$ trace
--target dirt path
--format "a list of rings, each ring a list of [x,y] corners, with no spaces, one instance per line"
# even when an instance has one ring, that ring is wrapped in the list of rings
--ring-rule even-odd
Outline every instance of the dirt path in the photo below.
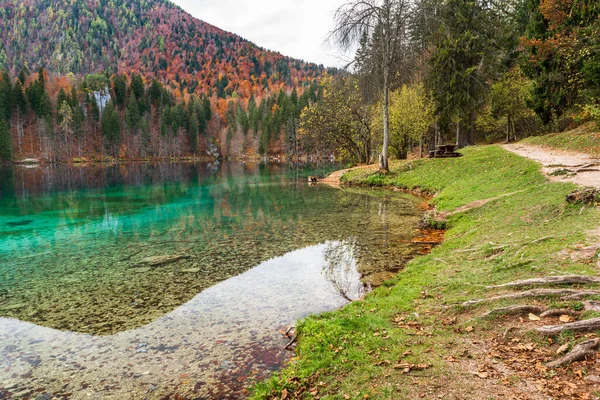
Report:
[[[563,181],[572,182],[581,185],[600,189],[600,159],[584,153],[578,153],[542,147],[528,144],[517,143],[502,146],[506,149],[521,156],[529,158],[543,164],[543,171],[552,181]]]

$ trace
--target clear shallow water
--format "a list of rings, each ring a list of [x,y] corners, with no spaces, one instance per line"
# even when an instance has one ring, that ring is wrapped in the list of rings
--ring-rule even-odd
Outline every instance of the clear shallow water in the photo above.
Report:
[[[418,214],[415,197],[379,192],[342,190],[319,186],[309,188],[305,177],[316,173],[313,166],[298,170],[282,165],[137,164],[128,166],[0,170],[0,318],[0,396],[52,394],[76,398],[161,398],[175,394],[187,398],[217,398],[241,396],[249,378],[260,378],[282,365],[290,356],[283,348],[287,341],[278,330],[309,314],[334,309],[361,295],[367,283],[389,277],[418,249],[408,242],[415,237]],[[335,167],[327,164],[319,169],[322,175]],[[174,261],[158,266],[154,261]]]

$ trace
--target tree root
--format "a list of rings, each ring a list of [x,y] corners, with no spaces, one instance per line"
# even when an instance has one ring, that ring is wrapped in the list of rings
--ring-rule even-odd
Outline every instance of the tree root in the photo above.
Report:
[[[582,360],[586,358],[587,356],[591,356],[595,354],[595,350],[600,343],[600,339],[599,338],[588,340],[583,342],[574,347],[572,351],[560,359],[546,364],[548,367],[553,368],[562,366],[573,362]]]
[[[552,284],[583,284],[600,283],[600,277],[580,275],[567,275],[565,276],[554,276],[542,278],[536,278],[511,282],[505,284],[485,287],[488,289],[493,289],[511,287],[519,287],[535,285]]]
[[[581,313],[568,309],[551,309],[544,312],[539,316],[542,318],[553,317],[565,315],[574,316],[578,315]]]
[[[554,336],[559,334],[562,332],[567,330],[575,332],[587,332],[596,330],[600,330],[600,318],[595,318],[587,320],[579,321],[565,324],[545,326],[535,329],[540,333],[546,336]]]
[[[590,188],[585,188],[587,189],[576,190],[567,196],[566,201],[570,204],[595,205],[594,204],[599,201],[600,193],[598,190]]]
[[[485,302],[508,299],[519,299],[531,297],[558,296],[561,297],[566,297],[570,299],[574,297],[595,296],[600,295],[600,291],[596,290],[584,290],[562,289],[534,289],[532,290],[508,294],[491,297],[486,299],[472,300],[462,303],[464,307],[475,305]]]
[[[600,301],[591,300],[583,302],[585,310],[588,311],[596,311],[596,312],[600,311]]]
[[[291,346],[297,341],[297,336],[294,336],[284,348],[286,350],[291,350]]]
[[[541,313],[546,309],[545,307],[530,305],[515,305],[517,306],[512,306],[494,309],[489,311],[482,315],[482,317],[486,317],[495,314],[508,314],[512,315],[519,314],[525,314],[532,313],[537,314]]]

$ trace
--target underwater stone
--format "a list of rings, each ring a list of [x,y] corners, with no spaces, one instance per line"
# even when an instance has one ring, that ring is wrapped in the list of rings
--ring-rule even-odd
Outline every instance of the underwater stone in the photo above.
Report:
[[[166,255],[164,256],[155,256],[144,258],[140,263],[152,266],[160,266],[172,263],[184,259],[188,259],[191,257],[187,255]]]

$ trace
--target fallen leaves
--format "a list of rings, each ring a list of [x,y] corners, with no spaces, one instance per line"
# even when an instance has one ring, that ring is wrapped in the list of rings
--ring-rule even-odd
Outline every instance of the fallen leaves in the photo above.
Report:
[[[529,320],[532,321],[540,321],[541,319],[540,317],[532,313],[531,312],[528,316]]]
[[[514,338],[508,342],[500,338],[491,341],[491,348],[486,354],[496,360],[501,360],[502,364],[519,377],[535,386],[541,394],[550,398],[563,399],[592,399],[591,393],[597,389],[597,383],[592,380],[586,380],[588,375],[593,375],[593,371],[597,371],[598,367],[594,358],[573,363],[566,367],[550,369],[544,364],[556,358],[556,354],[563,354],[569,350],[571,343],[566,343],[557,348],[554,345],[554,341],[541,343],[522,342],[519,338]],[[489,373],[489,371],[480,369],[475,375],[481,377],[478,373]],[[576,340],[582,339],[587,336],[576,336]]]
[[[567,323],[571,322],[571,317],[568,315],[561,315],[559,318],[560,322]]]
[[[412,371],[420,371],[431,368],[433,364],[415,364],[404,362],[400,362],[395,365],[394,366],[395,369],[400,369],[404,373],[409,373]]]
[[[565,353],[568,349],[569,348],[569,344],[565,344],[561,346],[556,350],[556,354],[561,354]]]
[[[489,374],[486,372],[473,372],[473,375],[477,376],[483,379],[485,379],[489,377]]]

